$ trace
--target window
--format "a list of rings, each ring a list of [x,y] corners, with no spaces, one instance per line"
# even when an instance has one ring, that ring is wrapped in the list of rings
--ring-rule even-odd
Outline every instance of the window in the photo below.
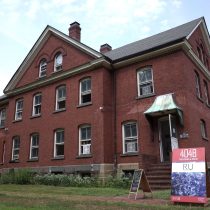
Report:
[[[15,120],[21,120],[22,119],[23,107],[23,99],[20,99],[16,101],[16,109],[15,116]]]
[[[196,94],[200,99],[201,97],[201,93],[200,82],[200,78],[198,73],[196,72],[195,71],[195,75],[196,89]]]
[[[201,132],[202,138],[203,138],[207,139],[207,133],[206,128],[206,124],[204,120],[201,120],[200,123],[201,128]]]
[[[61,86],[57,88],[56,93],[56,110],[61,110],[65,109],[66,105],[66,86]]]
[[[54,157],[64,156],[64,131],[63,129],[59,129],[55,131],[54,142]]]
[[[79,155],[86,155],[91,154],[91,126],[89,125],[84,125],[79,128]]]
[[[206,81],[204,79],[204,91],[206,103],[208,105],[210,105],[209,100],[209,96],[208,85]]]
[[[91,101],[91,78],[88,78],[84,79],[81,81],[80,82],[80,104],[90,103]]]
[[[6,109],[1,109],[0,112],[0,128],[4,127],[5,126],[6,114]]]
[[[19,136],[16,136],[14,137],[13,138],[12,153],[12,159],[13,161],[18,160],[19,160],[19,156],[20,144],[20,140]]]
[[[61,53],[59,53],[55,56],[54,67],[54,71],[57,71],[62,70],[63,57]]]
[[[39,72],[39,77],[43,77],[46,76],[47,70],[47,63],[46,59],[42,59],[40,63]]]
[[[124,124],[123,125],[123,153],[128,153],[137,152],[138,150],[138,139],[137,130],[137,126],[136,122],[128,122]]]
[[[152,69],[148,67],[149,68],[145,68],[137,72],[138,84],[138,95],[141,96],[146,96],[154,93],[153,76]]]
[[[33,111],[32,115],[35,116],[42,114],[41,113],[41,105],[42,95],[40,94],[36,94],[35,96],[34,94],[33,103]]]
[[[38,158],[39,146],[39,135],[40,134],[36,133],[31,135],[30,150],[30,159],[34,159]]]

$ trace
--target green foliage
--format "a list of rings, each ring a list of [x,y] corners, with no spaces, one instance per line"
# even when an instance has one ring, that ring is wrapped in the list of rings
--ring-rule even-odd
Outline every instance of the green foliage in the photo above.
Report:
[[[0,183],[3,184],[31,184],[32,182],[33,176],[32,172],[28,169],[21,169],[14,171],[15,170],[10,171],[7,173],[2,174],[0,178]]]
[[[129,188],[131,184],[131,180],[129,178],[125,177],[119,178],[111,176],[108,176],[108,177],[105,182],[105,184],[104,182],[105,187],[118,188],[122,188],[129,189]]]

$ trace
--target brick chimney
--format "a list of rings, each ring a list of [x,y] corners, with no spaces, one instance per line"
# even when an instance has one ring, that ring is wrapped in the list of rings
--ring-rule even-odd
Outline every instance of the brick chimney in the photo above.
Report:
[[[112,47],[108,44],[107,43],[100,46],[100,51],[101,53],[105,53],[112,50]]]
[[[80,42],[81,35],[81,31],[80,24],[78,22],[74,22],[70,24],[69,31],[69,37],[70,37]]]

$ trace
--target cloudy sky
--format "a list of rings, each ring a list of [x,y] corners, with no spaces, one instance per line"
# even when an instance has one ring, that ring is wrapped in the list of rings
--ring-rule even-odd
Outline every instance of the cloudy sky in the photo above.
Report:
[[[67,34],[68,32],[69,24],[75,21],[79,22],[82,29],[81,34],[81,41],[94,49],[99,50],[101,44],[107,43],[111,45],[113,49],[134,41],[147,37],[197,18],[204,16],[209,30],[210,30],[210,0],[0,0],[0,60],[1,64],[0,71],[0,94],[1,96],[6,85],[46,26],[50,25]]]

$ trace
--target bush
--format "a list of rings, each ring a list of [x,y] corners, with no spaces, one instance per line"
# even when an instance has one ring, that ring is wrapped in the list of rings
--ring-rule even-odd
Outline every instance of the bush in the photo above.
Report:
[[[19,169],[16,171],[12,170],[7,173],[2,174],[0,178],[0,183],[3,184],[31,184],[33,181],[33,176],[32,172],[28,169]]]
[[[125,177],[119,178],[111,176],[107,176],[109,177],[105,180],[104,186],[105,184],[105,187],[120,188],[129,188],[131,184],[131,180],[129,178]]]

